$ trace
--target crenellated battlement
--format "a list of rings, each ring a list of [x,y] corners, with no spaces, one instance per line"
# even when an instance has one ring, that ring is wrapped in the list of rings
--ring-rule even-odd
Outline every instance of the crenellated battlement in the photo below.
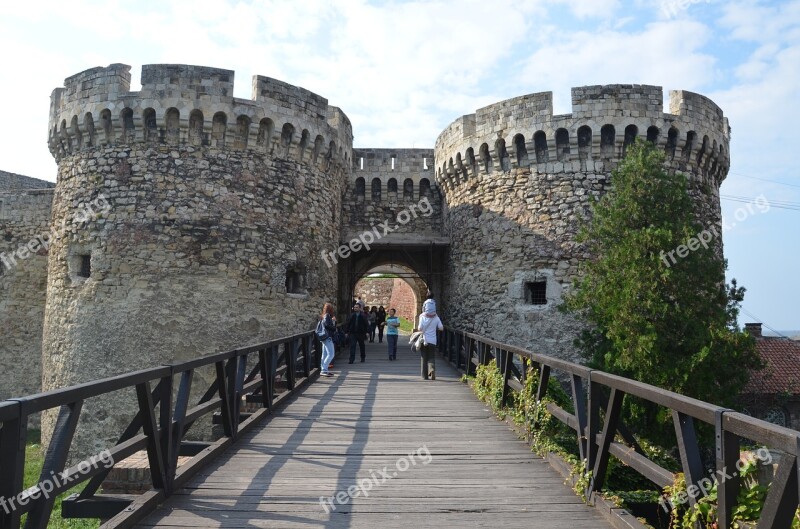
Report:
[[[142,90],[130,92],[130,66],[121,63],[87,70],[65,79],[64,88],[56,88],[51,95],[49,146],[56,161],[85,149],[104,146],[140,143],[202,146],[219,149],[249,150],[277,158],[293,159],[299,162],[317,164],[325,171],[345,172],[351,166],[353,133],[349,119],[339,108],[329,105],[327,99],[304,89],[264,76],[253,76],[251,100],[233,97],[234,71],[201,66],[170,64],[144,65],[141,76]]]
[[[394,202],[400,200],[411,200],[416,197],[429,196],[436,184],[434,178],[434,149],[401,149],[365,148],[353,150],[353,164],[348,185],[349,191],[357,202],[364,202],[368,193],[371,197],[371,202]]]
[[[730,129],[721,109],[711,100],[701,95],[686,91],[670,91],[670,113],[664,113],[662,87],[646,85],[604,85],[572,88],[572,114],[553,115],[552,92],[530,94],[493,104],[457,119],[440,134],[436,142],[436,180],[445,190],[464,181],[482,174],[525,168],[537,173],[607,172],[622,158],[627,146],[638,137],[651,141],[666,151],[668,160],[676,160],[703,178],[719,185],[726,175],[729,167],[729,151]]]

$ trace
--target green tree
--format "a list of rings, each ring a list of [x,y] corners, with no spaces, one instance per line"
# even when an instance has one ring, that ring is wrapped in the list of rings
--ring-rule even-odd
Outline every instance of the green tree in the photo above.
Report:
[[[566,309],[580,313],[591,326],[577,342],[592,366],[696,398],[730,407],[748,378],[750,370],[760,366],[753,338],[738,329],[736,319],[745,288],[725,284],[726,261],[722,257],[719,225],[701,226],[685,175],[665,172],[663,154],[649,143],[640,141],[630,147],[626,156],[612,174],[612,187],[602,198],[593,203],[591,220],[582,227],[578,240],[585,244],[591,255],[565,304]],[[651,405],[630,408],[641,430],[657,431],[666,416]],[[693,244],[697,249],[677,252],[680,245],[687,245],[692,238],[707,244]]]

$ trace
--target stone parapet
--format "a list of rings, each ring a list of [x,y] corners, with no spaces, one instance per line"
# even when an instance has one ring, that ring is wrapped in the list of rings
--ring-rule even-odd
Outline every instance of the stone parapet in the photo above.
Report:
[[[93,68],[67,78],[63,88],[56,88],[51,95],[48,145],[56,161],[90,148],[138,144],[207,146],[222,150],[246,150],[318,165],[327,172],[345,173],[352,160],[352,127],[346,115],[338,107],[329,106],[326,99],[307,90],[264,76],[253,76],[251,100],[233,97],[234,71],[202,66],[171,64],[146,65],[142,67],[142,90],[130,92],[130,65],[113,64],[105,68]]]
[[[688,91],[670,91],[670,113],[664,113],[662,87],[646,85],[605,85],[572,88],[572,114],[553,115],[551,92],[526,95],[487,106],[456,120],[441,133],[436,142],[436,179],[445,192],[482,174],[525,168],[536,174],[570,174],[576,171],[606,172],[623,158],[626,148],[638,137],[649,140],[665,150],[668,160],[681,164],[681,169],[718,187],[727,174],[730,162],[729,155],[730,127],[720,108],[708,98]]]

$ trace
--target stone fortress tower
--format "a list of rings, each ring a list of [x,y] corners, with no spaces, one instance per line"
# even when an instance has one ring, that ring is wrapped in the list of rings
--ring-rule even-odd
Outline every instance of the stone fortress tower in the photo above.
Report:
[[[317,249],[339,239],[342,189],[352,156],[352,128],[345,114],[318,95],[267,77],[254,76],[252,100],[233,98],[234,71],[185,65],[144,65],[140,92],[130,92],[130,66],[116,64],[80,72],[51,94],[49,147],[58,164],[58,183],[52,210],[52,223],[63,228],[49,250],[47,302],[43,335],[43,386],[45,390],[219,350],[225,350],[309,329],[314,316],[337,287],[336,270],[324,267]],[[75,211],[90,203],[94,218],[75,218]],[[120,420],[98,409],[96,418],[101,422]],[[101,426],[101,431],[119,431],[120,425]]]
[[[340,315],[347,314],[357,280],[374,271],[396,272],[412,287],[419,303],[426,287],[434,291],[444,323],[551,355],[575,360],[573,343],[581,324],[557,309],[587,254],[575,241],[579,220],[588,213],[590,200],[609,189],[611,172],[636,137],[648,139],[666,152],[668,169],[688,174],[700,217],[707,223],[720,222],[719,187],[729,168],[729,126],[720,109],[706,97],[683,91],[671,92],[669,113],[664,113],[661,87],[632,85],[592,86],[572,89],[572,114],[554,115],[551,93],[530,94],[494,104],[457,119],[440,134],[434,149],[353,148],[353,131],[347,116],[321,96],[268,77],[254,76],[252,99],[233,98],[233,71],[189,65],[146,65],[142,69],[140,92],[130,92],[130,66],[115,64],[74,74],[52,93],[48,141],[59,168],[56,188],[35,215],[17,209],[32,191],[0,191],[0,216],[8,232],[0,242],[0,251],[9,253],[49,223],[52,235],[49,247],[39,252],[36,270],[20,266],[0,273],[0,292],[18,292],[31,272],[39,275],[47,296],[16,296],[10,305],[0,300],[0,321],[14,321],[23,304],[42,321],[12,328],[0,351],[0,359],[25,357],[19,343],[31,344],[32,328],[41,329],[42,363],[30,362],[30,379],[18,385],[27,392],[39,383],[46,390],[311,329],[323,302],[335,301]],[[119,432],[129,418],[86,404],[83,415],[97,426],[78,429],[84,446],[104,444],[100,433]],[[335,261],[321,257],[388,219],[394,229],[372,246]],[[399,220],[424,201],[430,205],[430,214]],[[19,394],[15,388],[0,387],[0,398]],[[51,423],[43,418],[45,436]]]
[[[577,360],[572,343],[579,333],[580,324],[557,308],[576,275],[581,261],[589,257],[575,241],[580,219],[587,215],[591,198],[601,195],[611,184],[611,172],[637,136],[652,142],[665,151],[667,168],[688,175],[698,214],[706,225],[721,222],[719,188],[729,169],[729,125],[720,108],[706,97],[686,91],[670,92],[670,113],[664,113],[662,87],[635,85],[607,85],[572,89],[572,114],[553,115],[552,93],[530,94],[494,104],[457,119],[441,133],[435,145],[436,179],[444,194],[444,228],[451,241],[444,306],[448,318],[466,329],[546,354]]]

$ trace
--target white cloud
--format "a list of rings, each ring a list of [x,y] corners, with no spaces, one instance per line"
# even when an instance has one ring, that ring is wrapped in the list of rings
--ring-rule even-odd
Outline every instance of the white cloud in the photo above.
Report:
[[[620,0],[557,0],[553,3],[565,4],[576,17],[581,18],[603,18],[607,19],[615,16],[620,6]]]
[[[665,90],[674,89],[701,90],[714,79],[715,57],[701,50],[713,35],[710,28],[698,22],[682,20],[649,24],[642,31],[634,33],[606,30],[596,33],[585,32],[565,33],[555,26],[550,26],[542,31],[535,51],[527,59],[519,77],[520,84],[537,89],[524,88],[525,92],[553,89],[556,112],[571,112],[569,91],[572,86],[603,84],[650,84],[663,86]]]

